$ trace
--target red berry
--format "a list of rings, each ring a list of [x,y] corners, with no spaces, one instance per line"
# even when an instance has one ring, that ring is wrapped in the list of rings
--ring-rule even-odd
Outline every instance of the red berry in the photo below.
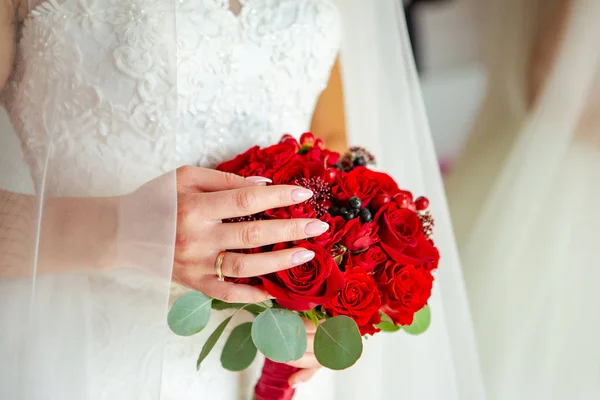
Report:
[[[313,145],[315,141],[315,139],[314,135],[310,132],[306,132],[301,135],[300,142],[303,145]]]
[[[324,179],[327,184],[330,185],[334,183],[336,179],[338,174],[338,170],[334,168],[329,168],[325,170]]]
[[[417,210],[422,211],[427,209],[429,205],[429,200],[425,197],[421,197],[423,196],[419,197],[415,200],[416,208]]]
[[[414,202],[410,202],[409,206],[407,208],[412,211],[415,212],[417,211],[417,207],[415,203]]]
[[[394,196],[394,201],[402,208],[409,208],[410,204],[412,203],[412,199],[411,198],[408,194],[404,193],[400,193]]]
[[[286,135],[283,135],[280,141],[280,143],[284,143],[287,139],[294,139],[292,135],[288,134],[284,134]]]
[[[377,196],[371,201],[371,206],[375,212],[376,211],[379,210],[382,206],[390,202],[391,200],[390,196],[386,194],[382,194]]]
[[[323,140],[321,139],[316,139],[314,143],[314,147],[318,148],[319,149],[323,149],[325,148],[325,144]]]

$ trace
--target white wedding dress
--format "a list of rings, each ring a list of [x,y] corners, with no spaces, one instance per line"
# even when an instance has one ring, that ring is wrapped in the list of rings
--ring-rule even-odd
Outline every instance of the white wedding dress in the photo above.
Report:
[[[256,145],[270,145],[286,132],[298,134],[308,130],[318,96],[325,87],[340,44],[340,17],[330,0],[249,0],[230,5],[228,0],[64,0],[49,0],[35,7],[25,21],[20,41],[17,78],[9,88],[8,109],[36,178],[45,170],[46,189],[56,196],[103,196],[126,193],[151,180],[182,165],[212,166]],[[135,293],[141,286],[153,284],[145,275],[123,271],[88,275],[96,311],[91,322],[97,337],[97,356],[87,376],[92,376],[87,399],[126,400],[151,398],[149,393],[127,391],[127,379],[138,379],[160,354],[145,338],[150,330],[163,330],[169,342],[164,359],[161,400],[248,399],[262,363],[258,359],[250,373],[242,375],[224,371],[219,362],[221,342],[197,372],[194,363],[207,337],[224,318],[216,313],[202,334],[183,339],[167,331],[164,321],[158,325],[153,313]],[[171,79],[170,54],[161,53],[149,41],[169,40],[170,25],[161,20],[172,5],[177,3],[177,79]],[[320,377],[299,392],[298,398],[331,399],[332,381]],[[135,305],[137,316],[102,318],[125,301]],[[162,98],[173,89],[177,94],[177,115],[162,112]],[[145,359],[130,359],[128,346],[149,349]],[[50,134],[54,135],[51,166],[44,158]],[[167,149],[174,123],[177,127],[175,154]],[[171,302],[183,292],[173,287]],[[112,358],[103,360],[103,348]]]

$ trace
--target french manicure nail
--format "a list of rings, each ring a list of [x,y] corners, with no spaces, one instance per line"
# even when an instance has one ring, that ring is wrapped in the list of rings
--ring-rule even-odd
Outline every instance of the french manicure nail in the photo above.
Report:
[[[317,236],[325,232],[329,229],[329,225],[327,223],[320,221],[315,221],[308,223],[305,227],[305,234],[309,236]]]
[[[249,176],[251,177],[246,177],[245,180],[252,183],[272,183],[272,181],[271,179],[259,176]]]
[[[296,189],[292,191],[292,200],[296,202],[302,202],[307,200],[313,196],[313,192],[311,190],[305,189]]]
[[[311,260],[315,257],[315,253],[312,251],[306,250],[302,250],[293,254],[291,260],[293,265],[295,266],[303,264],[310,261]]]

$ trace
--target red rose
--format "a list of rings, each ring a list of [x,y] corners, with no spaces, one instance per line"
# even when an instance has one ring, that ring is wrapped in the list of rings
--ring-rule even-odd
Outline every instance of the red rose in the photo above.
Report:
[[[361,199],[363,206],[367,206],[374,197],[380,194],[387,194],[392,196],[399,191],[398,187],[395,181],[387,174],[374,171],[364,167],[357,167],[348,172],[343,179],[338,180],[338,184],[332,188],[332,192],[335,198],[344,201],[356,196]]]
[[[273,174],[273,182],[280,184],[290,183],[299,178],[322,177],[324,173],[324,167],[322,163],[317,161],[300,160],[296,159],[280,167],[278,171]]]
[[[382,295],[382,299],[384,306],[382,309],[392,320],[395,324],[399,325],[406,326],[411,324],[415,313],[423,308],[427,303],[431,295],[433,280],[431,273],[424,269],[413,265],[400,265],[389,261],[386,266],[378,271],[376,276],[376,280]]]
[[[327,150],[328,149],[321,149],[317,147],[311,147],[304,154],[300,154],[296,157],[298,158],[306,160],[318,161],[325,165],[330,166],[336,166],[338,162],[340,157],[339,153]]]
[[[317,305],[325,304],[335,297],[344,286],[344,276],[334,261],[330,253],[320,246],[304,242],[302,247],[315,252],[315,258],[308,263],[261,277],[264,286],[270,295],[274,296],[281,306],[296,311],[308,311]],[[285,248],[286,244],[279,244],[274,247],[274,250]]]
[[[290,162],[296,156],[296,149],[293,144],[287,143],[278,143],[261,150],[252,156],[250,160],[251,163],[260,165],[264,171],[262,175],[263,176],[270,178],[283,166]]]
[[[341,217],[337,216],[332,218],[329,214],[325,214],[324,216],[320,218],[323,222],[329,223],[329,229],[324,233],[316,237],[308,239],[310,242],[322,247],[330,251],[341,239],[344,233],[345,220]]]
[[[342,239],[342,243],[350,252],[358,252],[364,250],[373,244],[378,242],[377,232],[378,230],[377,224],[371,222],[362,224],[359,219],[355,218],[347,222],[345,226],[344,235]]]
[[[244,153],[237,156],[232,160],[224,162],[218,165],[216,169],[221,171],[239,174],[239,171],[249,163],[251,158],[259,151],[259,146],[254,146],[248,150]]]
[[[384,264],[388,259],[387,255],[383,252],[380,246],[376,245],[373,245],[368,248],[368,250],[351,256],[353,265],[361,268],[367,272],[372,272],[380,265]]]
[[[317,215],[312,204],[305,202],[289,206],[266,211],[265,214],[270,217],[276,219],[306,218],[316,218]]]
[[[402,208],[395,202],[391,202],[384,205],[376,214],[375,219],[379,227],[378,233],[382,247],[388,255],[398,263],[403,264],[425,264],[436,263],[439,258],[439,253],[430,240],[428,240],[423,231],[421,222],[417,214],[410,209]]]
[[[381,304],[381,300],[378,288],[373,278],[369,275],[361,268],[355,267],[350,267],[344,274],[346,285],[340,293],[324,307],[331,316],[343,315],[351,317],[357,324],[362,335],[373,334],[380,330],[373,326],[381,322],[379,311]]]

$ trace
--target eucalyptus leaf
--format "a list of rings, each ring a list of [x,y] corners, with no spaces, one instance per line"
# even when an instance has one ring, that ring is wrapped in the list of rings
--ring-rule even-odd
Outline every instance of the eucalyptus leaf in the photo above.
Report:
[[[268,308],[255,319],[252,328],[252,338],[255,345],[265,356],[273,361],[282,363],[300,359],[305,352],[307,347],[307,342],[305,326],[301,318],[294,312],[284,309],[276,309]]]
[[[233,317],[229,317],[223,321],[215,330],[210,336],[205,343],[199,355],[197,362],[197,369],[199,370],[202,362],[209,354],[212,350],[219,339],[223,333],[226,327],[229,323]]]
[[[430,309],[427,304],[425,307],[416,313],[415,313],[413,321],[410,326],[404,326],[403,329],[408,333],[414,335],[418,335],[423,333],[429,328],[431,321],[431,316]]]
[[[221,357],[221,362],[224,368],[231,371],[241,371],[249,367],[256,356],[257,349],[253,342],[251,333],[252,329],[252,322],[247,322],[236,327],[231,333],[225,344]]]
[[[315,335],[314,342],[314,347],[315,355],[320,364],[330,369],[337,370],[345,369],[353,365],[360,357],[362,353],[363,347],[362,339],[358,328],[354,320],[346,316],[336,316],[320,324]]]
[[[380,331],[387,332],[396,332],[402,328],[401,326],[397,325],[394,324],[394,323],[389,316],[384,313],[380,313],[381,315],[381,322],[375,326],[380,329],[382,330]]]
[[[182,336],[190,336],[198,333],[206,327],[210,318],[212,299],[200,292],[192,291],[184,295],[175,302],[168,315],[168,324],[171,330],[176,334]]]

